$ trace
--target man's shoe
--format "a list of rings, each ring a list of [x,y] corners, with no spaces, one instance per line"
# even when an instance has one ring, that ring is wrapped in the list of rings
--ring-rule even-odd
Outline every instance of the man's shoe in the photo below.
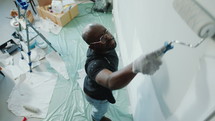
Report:
[[[104,116],[103,116],[101,120],[102,121],[112,121],[110,119]]]

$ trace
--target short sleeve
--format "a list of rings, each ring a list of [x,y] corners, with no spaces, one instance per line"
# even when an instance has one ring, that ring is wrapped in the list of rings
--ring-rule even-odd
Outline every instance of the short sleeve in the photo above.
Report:
[[[103,60],[94,60],[90,62],[87,68],[87,74],[90,79],[95,80],[96,77],[99,72],[104,69],[107,68],[107,62]]]

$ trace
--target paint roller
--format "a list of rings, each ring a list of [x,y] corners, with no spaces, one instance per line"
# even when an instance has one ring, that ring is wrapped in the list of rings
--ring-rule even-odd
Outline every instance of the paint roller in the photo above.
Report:
[[[169,44],[173,44],[174,43],[186,46],[191,48],[195,48],[199,46],[206,38],[212,37],[215,33],[215,23],[214,18],[207,14],[207,12],[202,9],[194,0],[174,0],[173,2],[173,6],[174,8],[181,17],[192,30],[201,38],[202,38],[200,42],[199,42],[195,45],[189,44],[176,40],[171,41]]]
[[[30,105],[24,105],[23,108],[28,111],[34,113],[39,113],[40,111],[40,109],[32,106]]]

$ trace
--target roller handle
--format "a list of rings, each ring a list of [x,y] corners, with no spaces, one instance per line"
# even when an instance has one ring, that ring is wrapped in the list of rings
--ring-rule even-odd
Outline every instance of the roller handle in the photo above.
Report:
[[[174,48],[174,45],[173,47],[172,42],[165,42],[164,44],[165,48],[163,52],[164,54],[168,51]]]

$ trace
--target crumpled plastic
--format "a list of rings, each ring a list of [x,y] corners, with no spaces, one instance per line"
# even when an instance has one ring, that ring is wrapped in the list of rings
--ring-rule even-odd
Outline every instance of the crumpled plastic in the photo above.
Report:
[[[11,93],[7,102],[8,102],[8,109],[12,111],[15,115],[19,116],[32,117],[41,118],[45,118],[47,114],[49,105],[57,79],[57,75],[47,72],[35,72],[29,73],[24,74],[21,76],[19,81],[14,87]],[[34,107],[34,109],[38,109],[40,111],[36,113],[32,111],[27,110],[23,107]]]

